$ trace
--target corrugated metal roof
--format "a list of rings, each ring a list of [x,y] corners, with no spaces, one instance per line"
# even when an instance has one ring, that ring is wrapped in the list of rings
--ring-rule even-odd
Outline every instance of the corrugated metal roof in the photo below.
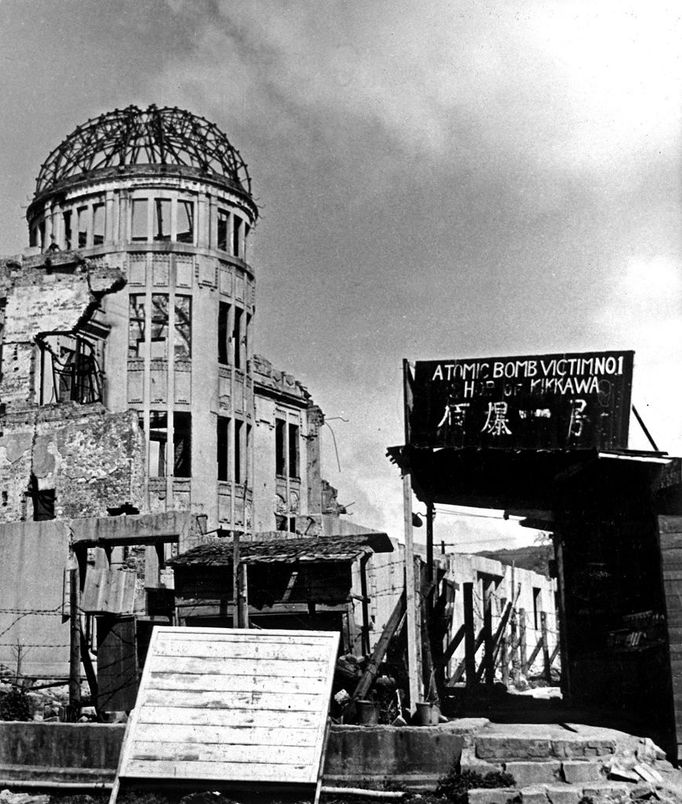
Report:
[[[288,539],[277,541],[241,541],[240,546],[240,560],[247,564],[274,563],[286,563],[349,562],[364,555],[374,553],[365,536],[326,537]],[[233,554],[233,543],[223,539],[197,546],[167,563],[173,566],[188,566],[192,565],[211,566],[231,566]]]

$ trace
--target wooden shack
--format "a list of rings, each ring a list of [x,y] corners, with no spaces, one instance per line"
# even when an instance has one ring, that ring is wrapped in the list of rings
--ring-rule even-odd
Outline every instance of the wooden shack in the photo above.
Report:
[[[360,535],[287,539],[283,533],[277,538],[241,542],[239,546],[239,564],[246,568],[249,623],[257,627],[335,631],[340,634],[342,652],[368,653],[370,628],[367,565],[374,552],[389,552],[394,550],[390,540],[384,533],[364,533]],[[171,561],[175,577],[176,619],[180,625],[230,627],[234,617],[234,545],[231,539],[217,539],[189,550]]]

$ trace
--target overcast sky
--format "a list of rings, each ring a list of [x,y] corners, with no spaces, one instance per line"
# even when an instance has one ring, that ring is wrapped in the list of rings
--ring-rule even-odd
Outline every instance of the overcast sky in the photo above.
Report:
[[[332,420],[342,472],[338,473],[329,430],[325,427],[325,472],[357,521],[401,533],[401,487],[398,472],[384,457],[386,446],[402,442],[401,360],[631,348],[636,352],[633,398],[661,449],[682,453],[682,309],[680,163],[681,13],[677,2],[534,0],[327,1],[77,0],[0,0],[0,254],[17,253],[27,244],[23,216],[42,160],[75,126],[110,109],[131,104],[177,105],[218,123],[248,162],[261,215],[252,252],[257,278],[256,349],[303,381]],[[436,537],[465,543],[481,530],[442,515]],[[631,446],[647,446],[635,423],[631,424]]]

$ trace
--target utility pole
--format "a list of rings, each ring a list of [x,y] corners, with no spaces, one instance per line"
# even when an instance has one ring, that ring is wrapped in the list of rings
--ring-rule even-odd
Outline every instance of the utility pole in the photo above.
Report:
[[[77,721],[80,714],[81,700],[80,677],[80,665],[81,661],[80,650],[79,580],[79,566],[75,552],[73,558],[73,565],[69,572],[69,605],[70,627],[70,661],[69,684],[69,721],[73,722]]]
[[[404,554],[405,572],[406,614],[408,672],[410,704],[411,712],[416,711],[416,702],[422,700],[422,680],[420,676],[418,657],[421,657],[421,630],[419,626],[415,588],[412,495],[411,475],[407,468],[403,467],[403,496],[405,549]],[[405,449],[409,443],[409,409],[408,398],[409,366],[407,360],[403,360],[404,402],[405,430]]]

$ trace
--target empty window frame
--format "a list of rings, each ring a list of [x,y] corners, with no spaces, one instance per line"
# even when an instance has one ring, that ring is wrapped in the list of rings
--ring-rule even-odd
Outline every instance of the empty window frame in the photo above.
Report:
[[[243,365],[243,335],[242,331],[243,317],[243,310],[235,305],[233,317],[232,344],[233,364],[237,369],[241,369]]]
[[[151,411],[149,425],[149,473],[150,477],[165,477],[167,473],[167,453],[168,437],[167,420],[167,412]]]
[[[35,247],[39,245],[39,225],[35,225],[30,228],[29,235],[29,247]]]
[[[229,481],[229,461],[230,457],[229,440],[230,418],[218,415],[217,420],[217,451],[218,481]]]
[[[245,471],[246,467],[244,437],[244,423],[239,420],[234,420],[234,443],[233,456],[234,460],[233,469],[233,474],[234,482],[238,484],[245,482]]]
[[[66,249],[69,250],[72,248],[73,233],[72,226],[72,210],[66,210],[63,214],[64,238],[64,244]]]
[[[175,358],[191,358],[191,338],[192,334],[191,315],[191,297],[183,295],[175,295],[174,341],[174,352]]]
[[[131,227],[131,240],[139,242],[148,240],[148,199],[133,199],[132,204]]]
[[[194,202],[180,199],[177,206],[177,233],[176,238],[178,242],[187,243],[194,243]]]
[[[100,245],[104,243],[105,235],[105,205],[100,203],[93,206],[93,245]]]
[[[242,256],[242,251],[241,244],[242,226],[243,222],[238,216],[234,215],[233,216],[232,245],[232,254],[235,256]]]
[[[286,455],[286,422],[282,419],[276,418],[275,423],[275,463],[276,475],[285,477],[287,464]]]
[[[219,304],[218,327],[218,362],[222,365],[228,365],[230,361],[229,359],[230,343],[229,320],[230,312],[230,305],[221,301]]]
[[[173,415],[173,435],[174,457],[174,466],[173,473],[176,478],[187,478],[191,477],[191,414],[188,412],[183,412],[175,411]]]
[[[299,425],[295,424],[289,423],[288,428],[288,469],[289,477],[296,478],[300,477],[300,469],[299,433]]]
[[[128,356],[134,358],[140,358],[144,357],[145,330],[146,328],[145,313],[145,294],[131,294],[129,298],[129,333]]]
[[[157,198],[154,201],[154,241],[171,241],[171,199]]]
[[[77,210],[77,230],[78,248],[85,248],[88,244],[89,220],[89,213],[90,211],[88,207],[79,207]]]
[[[218,209],[217,216],[217,249],[223,251],[228,251],[229,220],[229,212],[222,209]]]
[[[167,345],[169,318],[168,301],[169,299],[168,294],[152,294],[151,301],[151,316],[150,329],[151,355],[152,359],[157,358],[163,358],[167,357]]]
[[[283,477],[298,478],[300,474],[300,428],[298,424],[288,423],[283,419],[275,418],[275,467],[277,475]]]

